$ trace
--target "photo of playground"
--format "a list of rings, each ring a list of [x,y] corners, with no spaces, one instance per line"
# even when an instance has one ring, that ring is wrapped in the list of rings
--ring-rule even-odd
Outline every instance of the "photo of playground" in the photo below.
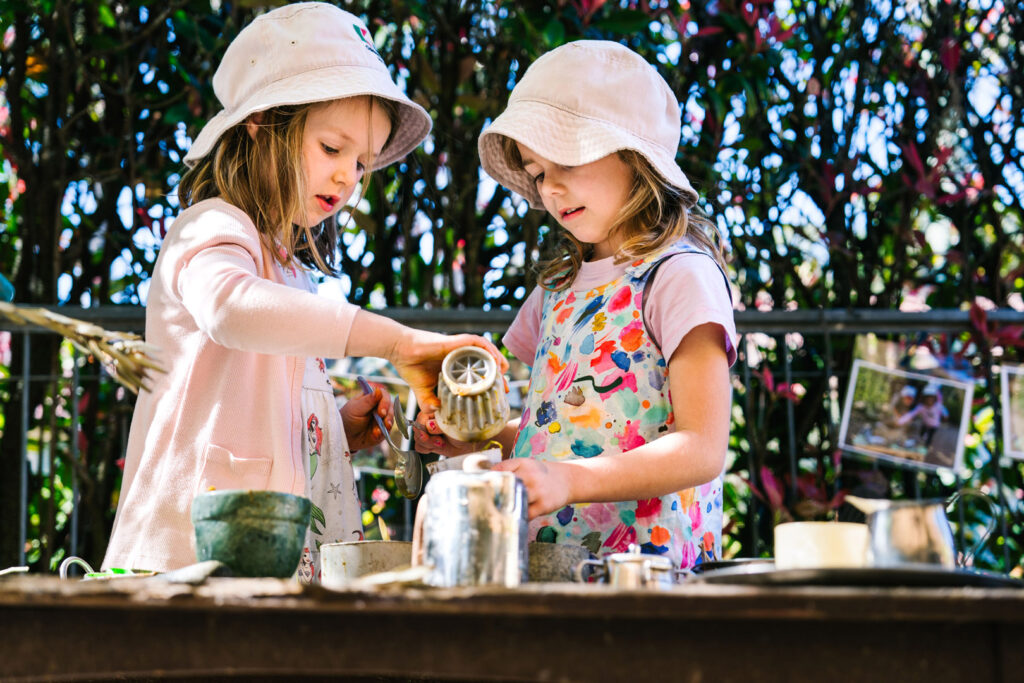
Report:
[[[1024,459],[1024,366],[1018,365],[1004,365],[1001,369],[1002,405],[1005,452],[1007,456],[1018,459]]]
[[[973,391],[973,384],[896,370],[857,359],[854,363],[843,413],[839,446],[848,451],[917,468],[962,470],[964,441]]]

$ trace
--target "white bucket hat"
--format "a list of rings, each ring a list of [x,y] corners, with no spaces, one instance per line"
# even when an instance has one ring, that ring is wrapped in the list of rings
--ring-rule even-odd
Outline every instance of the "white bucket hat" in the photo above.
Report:
[[[626,46],[610,41],[579,40],[562,46],[543,55],[530,66],[511,94],[506,108],[481,135],[478,145],[482,166],[492,178],[526,198],[534,209],[544,206],[532,178],[524,170],[509,166],[502,151],[501,135],[511,138],[558,165],[577,166],[596,161],[614,152],[629,149],[642,154],[665,180],[685,194],[688,207],[696,203],[697,194],[675,160],[681,136],[681,113],[677,98],[655,68]]]
[[[288,5],[259,16],[246,26],[230,44],[213,78],[214,92],[224,108],[203,127],[184,159],[190,167],[210,152],[222,134],[254,113],[278,106],[303,104],[363,95],[374,95],[398,102],[399,120],[389,142],[372,164],[374,169],[386,166],[405,156],[422,142],[431,129],[431,119],[424,109],[410,100],[394,83],[386,66],[374,47],[368,30],[359,18],[330,4],[317,1]]]

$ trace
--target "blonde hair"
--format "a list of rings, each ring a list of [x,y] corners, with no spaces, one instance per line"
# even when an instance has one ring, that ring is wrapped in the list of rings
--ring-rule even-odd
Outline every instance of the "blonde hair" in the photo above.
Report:
[[[615,262],[635,261],[657,253],[685,237],[690,239],[707,252],[724,268],[725,264],[723,249],[715,225],[698,209],[689,205],[689,197],[664,179],[643,155],[633,150],[621,150],[616,153],[632,172],[632,185],[627,203],[620,209],[611,229],[611,233],[620,232],[623,240],[615,256]],[[553,256],[536,264],[539,285],[555,292],[569,288],[591,248],[578,241],[566,230],[558,228]],[[503,135],[502,150],[506,163],[512,168],[525,170],[519,150],[514,140]]]
[[[313,103],[275,107],[261,112],[260,135],[250,136],[245,122],[231,127],[217,141],[213,149],[184,174],[178,188],[179,201],[185,208],[206,199],[218,197],[244,211],[253,221],[260,235],[261,242],[270,254],[284,265],[297,257],[304,263],[329,275],[336,275],[335,254],[339,230],[335,214],[314,227],[295,226],[294,220],[305,215],[306,180],[303,169],[302,144],[308,114],[317,106],[325,106],[328,102]],[[399,122],[398,104],[390,100],[370,95],[369,120],[375,106],[380,107],[389,119],[391,130],[384,147],[391,141]],[[362,179],[360,201],[365,194],[371,176],[368,172]],[[285,253],[279,254],[276,245],[283,247]],[[365,167],[372,168],[372,158]]]

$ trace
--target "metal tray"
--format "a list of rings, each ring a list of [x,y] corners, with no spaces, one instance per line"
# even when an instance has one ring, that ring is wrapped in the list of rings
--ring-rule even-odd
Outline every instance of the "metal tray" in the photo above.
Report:
[[[729,560],[719,560],[709,561],[698,564],[691,568],[692,573],[698,574],[725,569],[755,565],[761,565],[774,566],[774,562],[773,558],[737,558]]]
[[[771,564],[749,564],[732,568],[709,570],[694,576],[687,581],[697,582],[765,586],[877,586],[894,587],[898,586],[915,587],[1001,587],[1024,588],[1024,581],[994,572],[971,569],[951,569],[929,565],[910,565],[902,567],[828,568],[804,569],[777,569]]]

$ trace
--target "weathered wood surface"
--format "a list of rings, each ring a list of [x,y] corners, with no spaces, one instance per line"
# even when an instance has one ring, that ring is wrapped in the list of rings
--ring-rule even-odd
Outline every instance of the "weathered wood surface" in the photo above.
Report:
[[[401,680],[405,679],[575,681],[661,680],[682,681],[1014,681],[1024,673],[1024,590],[946,587],[942,589],[686,585],[669,592],[622,592],[604,586],[560,584],[532,585],[516,590],[433,590],[408,588],[374,592],[335,592],[272,579],[210,579],[200,585],[172,584],[154,577],[93,581],[62,581],[47,576],[0,579],[0,681],[123,679],[332,678],[336,680]]]

